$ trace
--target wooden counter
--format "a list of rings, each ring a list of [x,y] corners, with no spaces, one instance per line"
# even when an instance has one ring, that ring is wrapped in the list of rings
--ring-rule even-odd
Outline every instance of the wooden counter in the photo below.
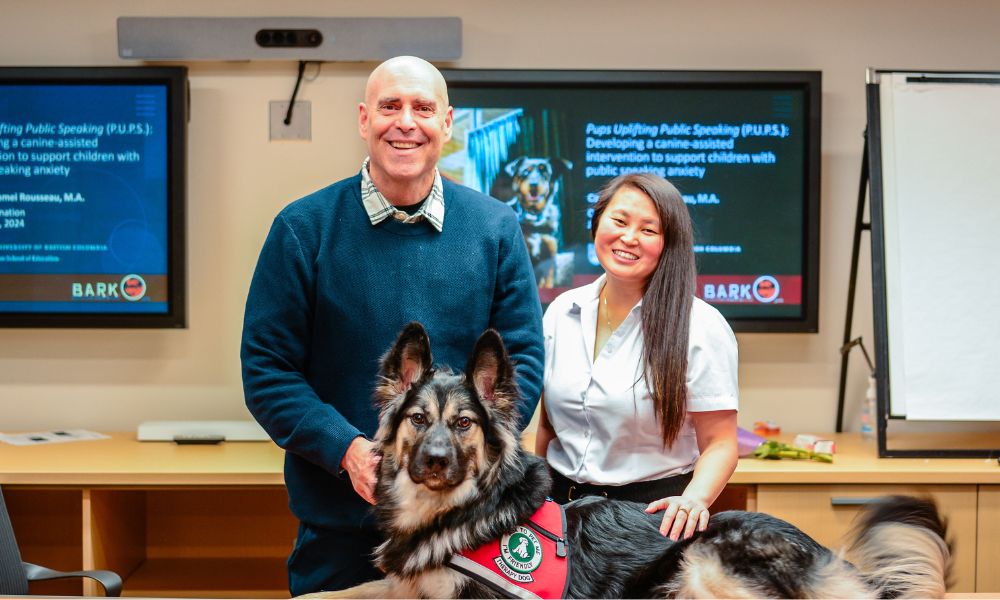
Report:
[[[134,433],[111,433],[109,439],[22,446],[16,446],[0,443],[0,485],[95,486],[225,485],[244,486],[283,486],[283,468],[284,452],[271,442],[228,442],[215,445],[179,445],[172,442],[138,442]]]
[[[765,484],[779,483],[798,484],[859,484],[872,483],[895,484],[1000,484],[1000,467],[996,459],[916,458],[879,458],[876,440],[866,441],[857,434],[824,434],[824,438],[835,440],[837,451],[832,464],[798,460],[761,460],[742,458],[730,483]],[[790,437],[781,441],[791,442]]]
[[[16,446],[0,443],[0,485],[89,486],[182,486],[186,485],[259,486],[283,486],[283,451],[270,442],[229,442],[216,445],[179,445],[168,442],[138,442],[132,433],[112,433],[110,439],[29,446]],[[828,434],[838,444],[834,464],[797,460],[767,461],[741,458],[731,484],[759,484],[782,483],[809,484],[863,483],[940,484],[1000,484],[1000,467],[996,459],[910,458],[879,459],[874,441],[863,441],[857,434]],[[533,447],[533,439],[526,433],[526,446]]]
[[[18,447],[0,443],[0,481],[25,559],[61,569],[110,568],[124,575],[124,595],[188,597],[282,597],[288,595],[284,562],[293,545],[297,524],[288,510],[282,475],[283,452],[271,442],[232,442],[208,446],[136,441],[133,433],[114,433],[109,439]],[[726,493],[732,507],[769,512],[793,522],[822,543],[835,546],[859,507],[850,505],[876,495],[895,493],[929,494],[939,500],[956,542],[954,592],[1000,592],[1000,572],[992,566],[1000,538],[1000,467],[994,459],[878,459],[875,442],[865,442],[856,434],[829,435],[838,444],[833,465],[808,461],[741,459]],[[59,594],[95,593],[93,585],[49,583],[32,591]]]
[[[214,445],[178,445],[171,442],[137,442],[133,433],[113,433],[109,439],[26,446],[0,445],[0,480],[24,559],[58,569],[109,568],[124,576],[123,596],[222,597],[288,597],[285,563],[296,536],[297,522],[290,513],[282,475],[284,452],[271,442],[231,442]],[[61,581],[32,584],[32,592],[61,595],[98,594],[92,582]]]

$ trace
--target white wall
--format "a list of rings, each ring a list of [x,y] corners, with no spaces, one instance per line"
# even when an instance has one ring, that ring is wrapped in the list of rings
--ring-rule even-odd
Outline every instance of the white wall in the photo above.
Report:
[[[820,334],[740,334],[741,425],[769,417],[791,431],[833,431],[841,345],[865,115],[864,83],[865,67],[985,70],[998,68],[1000,3],[989,1],[882,0],[630,1],[511,0],[502,4],[436,0],[422,2],[244,1],[7,0],[0,2],[0,65],[132,65],[117,58],[115,18],[126,16],[460,16],[464,24],[464,57],[448,66],[473,68],[814,69],[823,71]],[[154,419],[245,419],[238,354],[243,302],[257,254],[273,215],[288,201],[358,170],[365,149],[355,130],[356,106],[371,64],[326,64],[317,80],[303,84],[299,99],[312,101],[312,142],[268,142],[268,100],[288,100],[297,68],[292,62],[189,63],[192,95],[188,185],[189,327],[185,330],[0,330],[0,432],[77,426],[101,430],[133,430],[139,421]],[[864,248],[854,329],[872,350],[869,253]],[[852,357],[847,423],[855,422],[865,378],[860,353]]]

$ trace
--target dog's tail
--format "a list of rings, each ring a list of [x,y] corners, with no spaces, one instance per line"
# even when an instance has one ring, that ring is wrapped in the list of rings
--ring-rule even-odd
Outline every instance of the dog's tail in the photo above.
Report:
[[[947,538],[947,523],[940,515],[934,501],[929,498],[918,498],[907,496],[889,496],[867,506],[860,515],[848,539],[844,557],[854,564],[868,580],[879,598],[943,598],[951,576],[951,548]]]

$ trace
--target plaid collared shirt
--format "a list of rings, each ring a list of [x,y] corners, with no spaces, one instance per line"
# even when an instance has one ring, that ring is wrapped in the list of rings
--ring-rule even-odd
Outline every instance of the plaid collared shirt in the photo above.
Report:
[[[404,223],[415,223],[425,219],[439,232],[443,230],[444,207],[443,185],[439,171],[435,168],[435,175],[431,190],[420,209],[412,215],[398,209],[385,199],[377,189],[369,174],[368,168],[370,159],[366,158],[363,163],[361,171],[361,197],[371,223],[375,225],[390,217]]]

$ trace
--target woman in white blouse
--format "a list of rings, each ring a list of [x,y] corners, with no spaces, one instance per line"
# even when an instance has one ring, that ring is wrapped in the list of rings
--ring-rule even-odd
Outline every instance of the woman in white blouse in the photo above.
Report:
[[[561,294],[548,308],[543,319],[546,351],[544,394],[535,451],[548,459],[554,478],[553,497],[560,502],[594,494],[649,503],[647,512],[664,511],[660,532],[676,540],[707,527],[710,506],[727,483],[737,464],[737,346],[730,327],[716,309],[695,297],[695,268],[691,220],[681,195],[672,184],[653,174],[631,174],[615,178],[605,187],[595,205],[591,225],[596,254],[606,273],[593,283]]]

